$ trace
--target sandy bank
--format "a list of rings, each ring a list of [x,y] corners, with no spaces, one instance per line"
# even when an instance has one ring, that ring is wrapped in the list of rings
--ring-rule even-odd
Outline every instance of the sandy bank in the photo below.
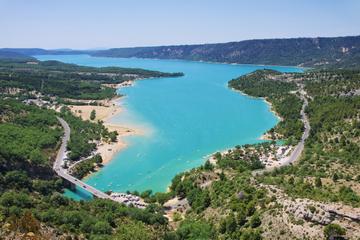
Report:
[[[110,142],[102,141],[98,144],[96,153],[100,154],[103,160],[103,164],[109,163],[113,158],[115,154],[127,147],[126,143],[122,138],[126,136],[138,134],[142,134],[142,131],[139,129],[135,129],[129,128],[120,124],[110,123],[109,120],[116,115],[121,113],[122,109],[118,102],[120,98],[117,98],[103,102],[101,106],[96,106],[86,105],[82,106],[74,105],[68,105],[73,114],[80,117],[84,120],[90,120],[91,111],[95,110],[96,113],[95,122],[99,120],[104,121],[104,126],[108,128],[109,131],[115,131],[118,133],[117,142]]]
[[[100,106],[82,105],[69,105],[70,110],[77,116],[81,117],[84,120],[90,120],[90,116],[92,111],[95,110],[96,114],[95,121],[101,120],[105,122],[106,121],[110,118],[120,113],[122,109],[121,108],[116,102],[120,99],[118,98],[115,99],[110,101],[105,105]]]

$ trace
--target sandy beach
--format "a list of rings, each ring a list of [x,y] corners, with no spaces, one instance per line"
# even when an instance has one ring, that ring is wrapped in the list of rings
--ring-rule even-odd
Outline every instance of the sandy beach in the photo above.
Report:
[[[120,113],[122,109],[121,108],[117,103],[121,98],[118,97],[111,100],[105,100],[99,101],[97,102],[101,105],[97,106],[87,105],[68,105],[73,114],[80,117],[84,120],[90,120],[90,115],[92,110],[95,110],[96,114],[95,121],[101,120],[105,122],[111,118],[112,117]]]
[[[113,158],[115,154],[127,147],[127,145],[123,139],[126,136],[138,134],[142,134],[142,131],[138,129],[134,129],[118,124],[108,122],[113,117],[121,113],[122,109],[118,102],[121,98],[115,98],[111,100],[102,101],[102,106],[97,106],[85,105],[81,106],[75,105],[68,105],[73,114],[80,117],[85,120],[90,120],[90,114],[94,109],[96,113],[95,122],[99,120],[103,121],[104,126],[108,128],[109,131],[117,131],[118,135],[117,142],[110,143],[105,141],[102,141],[98,144],[96,153],[100,154],[103,160],[103,164],[109,163]]]

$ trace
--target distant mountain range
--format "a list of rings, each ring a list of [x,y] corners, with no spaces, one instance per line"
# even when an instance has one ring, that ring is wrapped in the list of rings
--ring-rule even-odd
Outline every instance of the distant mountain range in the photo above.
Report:
[[[15,59],[24,61],[28,61],[35,60],[34,58],[28,55],[23,54],[18,51],[13,51],[5,49],[0,49],[0,60],[3,59]]]
[[[146,47],[120,48],[114,48],[106,50],[93,50],[89,51],[69,50],[47,50],[35,48],[27,49],[0,49],[0,59],[3,52],[12,52],[30,56],[41,54],[89,54],[93,56],[110,57],[122,57],[127,58],[131,57],[146,58],[171,59],[179,59],[201,61],[220,62],[246,64],[287,65],[298,66],[327,68],[331,67],[342,68],[356,68],[360,67],[360,36],[348,36],[350,37],[308,38],[276,39],[248,40],[237,42],[210,44]]]
[[[26,56],[42,55],[55,54],[61,55],[68,54],[89,54],[93,52],[89,50],[85,51],[69,49],[53,49],[49,50],[38,48],[0,48],[0,58],[3,58],[10,57],[14,54]]]

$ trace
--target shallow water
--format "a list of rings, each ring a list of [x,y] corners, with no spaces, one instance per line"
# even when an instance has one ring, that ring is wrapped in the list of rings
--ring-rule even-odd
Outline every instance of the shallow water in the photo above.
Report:
[[[228,88],[227,83],[231,79],[258,69],[266,67],[255,65],[239,65],[221,64],[176,60],[171,60],[107,58],[93,57],[86,55],[45,55],[36,57],[41,60],[57,60],[65,62],[97,67],[104,66],[136,67],[167,72],[184,72],[185,77],[173,78],[150,79],[138,81],[133,87],[120,89],[121,93],[127,95],[118,103],[126,108],[122,113],[115,117],[111,121],[145,129],[145,136],[132,136],[124,138],[129,147],[117,154],[113,161],[107,165],[97,173],[89,177],[86,182],[93,185],[102,190],[124,191],[129,190],[143,191],[149,189],[155,191],[165,191],[171,180],[176,174],[200,165],[205,161],[204,157],[216,151],[223,150],[238,145],[259,142],[258,138],[267,130],[274,126],[279,121],[270,110],[268,105],[262,100],[249,97]],[[269,68],[285,72],[301,71],[301,69],[293,67],[265,66]],[[77,198],[86,198],[86,195],[67,192],[67,195]]]

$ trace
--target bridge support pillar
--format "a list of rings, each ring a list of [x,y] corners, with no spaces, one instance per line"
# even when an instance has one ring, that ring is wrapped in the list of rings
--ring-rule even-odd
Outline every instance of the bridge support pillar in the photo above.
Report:
[[[71,191],[76,192],[76,185],[70,182],[63,178],[64,183],[65,187],[69,188]]]
[[[70,183],[70,187],[71,191],[76,192],[76,185],[72,183]]]

